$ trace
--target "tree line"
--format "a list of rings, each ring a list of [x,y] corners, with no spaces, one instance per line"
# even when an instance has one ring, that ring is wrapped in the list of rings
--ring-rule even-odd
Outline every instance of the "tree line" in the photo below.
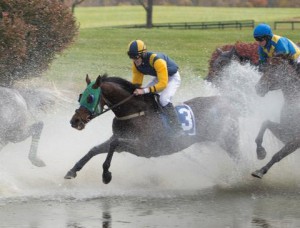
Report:
[[[207,6],[228,7],[300,7],[300,0],[152,0],[154,5],[166,5],[189,6]],[[137,5],[144,4],[144,5],[148,4],[148,0],[65,0],[68,4],[81,1],[81,6],[108,6],[129,5]]]

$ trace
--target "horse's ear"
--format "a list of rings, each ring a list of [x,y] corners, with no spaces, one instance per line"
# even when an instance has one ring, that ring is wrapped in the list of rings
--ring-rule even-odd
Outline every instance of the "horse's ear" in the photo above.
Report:
[[[88,86],[91,82],[91,81],[88,74],[86,74],[86,82]]]
[[[99,75],[96,80],[93,86],[91,87],[94,89],[99,88],[101,84],[102,80],[102,79],[101,75]]]
[[[218,54],[222,54],[223,52],[224,51],[220,48],[217,48],[216,50]]]
[[[232,47],[232,48],[228,53],[229,56],[234,59],[238,59],[238,60],[242,61],[242,56],[239,55],[235,47]]]
[[[234,48],[233,46],[232,49],[231,48],[230,53],[235,54],[233,53],[237,53],[236,50],[235,46]]]

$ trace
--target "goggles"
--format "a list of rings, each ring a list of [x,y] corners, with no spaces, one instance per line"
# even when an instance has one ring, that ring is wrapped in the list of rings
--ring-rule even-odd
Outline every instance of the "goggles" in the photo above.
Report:
[[[259,42],[261,42],[265,40],[266,40],[264,36],[260,37],[255,37],[255,40]]]
[[[128,51],[127,53],[130,59],[134,59],[135,60],[141,57],[141,55],[140,54],[136,55],[133,54]]]

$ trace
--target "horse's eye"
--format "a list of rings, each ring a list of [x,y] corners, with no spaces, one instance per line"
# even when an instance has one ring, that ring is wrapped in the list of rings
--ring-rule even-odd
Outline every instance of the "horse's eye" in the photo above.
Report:
[[[94,95],[90,94],[89,95],[87,98],[87,103],[91,104],[92,103],[94,102]]]
[[[83,94],[79,94],[78,102],[80,102],[82,95]]]

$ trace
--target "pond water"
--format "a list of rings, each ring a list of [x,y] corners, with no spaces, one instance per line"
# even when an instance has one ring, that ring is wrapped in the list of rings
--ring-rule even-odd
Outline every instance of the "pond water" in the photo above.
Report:
[[[240,119],[240,137],[242,158],[239,163],[233,162],[221,148],[209,142],[192,146],[181,152],[168,156],[147,159],[124,153],[114,155],[111,168],[113,178],[111,183],[106,185],[101,182],[103,155],[96,156],[79,172],[77,178],[70,180],[64,180],[64,175],[91,147],[104,141],[111,135],[111,122],[113,115],[108,113],[92,121],[83,132],[70,128],[69,120],[78,104],[72,103],[45,118],[45,128],[42,134],[39,149],[39,155],[48,166],[41,168],[33,167],[27,158],[30,141],[9,145],[1,151],[0,164],[0,227],[49,228],[56,227],[60,228],[127,227],[164,227],[216,227],[240,228],[257,227],[276,227],[281,228],[300,227],[300,181],[299,154],[294,153],[277,164],[260,180],[252,177],[250,173],[265,164],[283,145],[267,131],[264,144],[269,153],[263,162],[256,159],[254,140],[262,121],[266,119],[278,120],[282,103],[282,96],[280,92],[275,92],[262,99],[255,95],[254,85],[260,76],[249,66],[232,66],[228,69],[238,75],[232,75],[236,81],[227,80],[230,85],[236,83],[240,85],[239,89],[232,90],[226,93],[240,99],[245,104],[241,110],[244,114]],[[187,99],[197,96],[206,96],[216,94],[216,90],[199,79],[183,84],[178,97]],[[238,79],[246,75],[248,79],[242,85]]]

